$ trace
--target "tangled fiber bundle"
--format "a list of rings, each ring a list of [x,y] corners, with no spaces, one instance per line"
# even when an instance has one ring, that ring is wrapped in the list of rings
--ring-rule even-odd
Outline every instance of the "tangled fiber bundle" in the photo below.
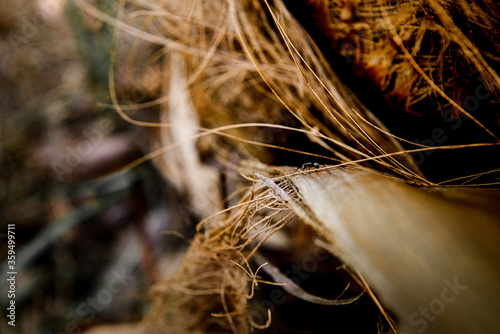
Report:
[[[220,130],[226,142],[231,139],[231,149],[237,147],[244,157],[270,164],[277,162],[279,156],[280,164],[296,164],[304,159],[304,154],[327,161],[350,161],[356,159],[367,159],[366,165],[374,166],[381,164],[396,171],[416,173],[418,169],[403,151],[401,146],[370,111],[366,109],[342,82],[337,77],[305,31],[280,1],[270,7],[258,1],[247,1],[231,3],[224,1],[212,1],[208,3],[185,7],[167,2],[159,10],[157,6],[150,5],[150,10],[134,12],[133,20],[148,15],[143,24],[149,31],[162,33],[162,38],[145,33],[142,37],[168,46],[160,51],[168,54],[167,61],[176,62],[176,57],[169,57],[171,53],[180,52],[184,56],[182,62],[166,65],[170,68],[181,68],[192,99],[193,106],[202,127],[211,129],[231,125],[232,128]],[[393,157],[374,157],[388,152],[393,153],[400,151]],[[282,156],[279,151],[292,152],[296,154]],[[299,150],[307,146],[307,152]],[[172,89],[172,82],[167,79],[168,83]]]
[[[461,114],[472,115],[486,127],[490,127],[493,133],[497,133],[499,120],[498,99],[500,91],[499,62],[498,53],[500,49],[499,40],[500,18],[498,4],[492,1],[382,1],[312,1],[316,7],[315,14],[323,18],[319,20],[323,34],[328,36],[334,48],[349,60],[359,75],[369,77],[396,109],[419,114],[447,112],[449,117],[456,117]],[[488,92],[492,96],[491,103],[479,112],[474,102],[469,100],[479,83],[484,83]]]
[[[217,226],[213,226],[198,234],[191,244],[190,249],[184,259],[180,271],[169,281],[155,288],[155,310],[146,323],[148,328],[165,328],[166,332],[176,331],[189,333],[196,332],[218,332],[230,330],[236,333],[249,333],[252,327],[259,328],[266,328],[271,320],[271,314],[266,314],[267,322],[259,324],[251,318],[258,311],[252,308],[251,301],[258,283],[267,283],[257,277],[260,267],[254,273],[250,265],[251,257],[263,243],[268,238],[292,221],[294,216],[287,207],[270,194],[270,190],[261,185],[241,198],[243,205],[238,206],[226,220]],[[260,196],[255,196],[254,191],[258,191]],[[259,240],[257,246],[255,240]]]

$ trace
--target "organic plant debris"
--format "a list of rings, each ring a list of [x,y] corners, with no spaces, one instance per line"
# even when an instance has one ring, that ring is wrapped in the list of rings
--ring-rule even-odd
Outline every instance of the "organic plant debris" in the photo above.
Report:
[[[451,117],[465,112],[459,109],[462,103],[468,104],[467,96],[475,96],[473,90],[482,82],[487,93],[493,95],[491,103],[483,114],[477,113],[478,117],[491,126],[498,125],[498,108],[494,106],[498,101],[498,59],[494,56],[498,50],[498,27],[499,21],[497,4],[491,1],[475,2],[460,1],[455,3],[450,3],[435,1],[397,1],[393,2],[371,1],[331,1],[324,4],[323,32],[331,39],[333,47],[352,62],[354,71],[370,78],[384,95],[398,110],[422,114],[432,112],[444,114],[445,110],[452,106]],[[323,12],[316,11],[318,16]],[[468,112],[477,110],[464,110]]]
[[[43,35],[59,47],[57,54],[73,65],[39,67],[48,73],[67,73],[57,77],[64,84],[38,88],[46,98],[39,104],[27,87],[38,87],[35,80],[20,90],[34,101],[28,109],[9,89],[12,103],[43,121],[18,116],[20,133],[7,129],[8,140],[2,140],[2,152],[8,154],[10,170],[22,156],[32,163],[15,174],[39,173],[31,187],[2,204],[8,222],[18,223],[20,288],[28,292],[18,299],[18,324],[25,332],[78,331],[89,333],[303,333],[342,332],[367,333],[489,331],[500,329],[495,316],[500,294],[498,265],[498,187],[500,122],[499,111],[500,80],[499,9],[494,1],[447,1],[219,0],[182,2],[169,0],[69,0],[32,4],[29,10],[54,20],[37,21],[35,37],[27,37],[26,17],[0,19],[0,33],[6,29],[4,49],[14,40],[24,49]],[[18,215],[17,199],[30,196],[33,215]],[[440,290],[454,282],[457,303],[448,303]],[[423,306],[434,312],[432,321],[418,313]],[[13,123],[13,108],[2,122],[2,129]],[[24,84],[20,71],[9,79]],[[19,52],[8,58],[17,61],[24,56]],[[6,188],[10,193],[17,185],[11,180]],[[55,43],[58,33],[64,36],[64,43]],[[33,53],[28,59],[50,59]],[[3,63],[3,76],[13,72]],[[12,329],[1,321],[2,330]]]

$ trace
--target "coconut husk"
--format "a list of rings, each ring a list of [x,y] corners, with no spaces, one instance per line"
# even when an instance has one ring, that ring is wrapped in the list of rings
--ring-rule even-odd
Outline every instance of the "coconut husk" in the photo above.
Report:
[[[422,115],[432,113],[453,118],[464,116],[476,118],[478,126],[489,132],[491,136],[497,136],[499,129],[499,113],[498,98],[500,93],[499,60],[499,27],[500,21],[498,4],[491,1],[381,1],[348,1],[323,0],[319,1],[303,1],[314,19],[312,25],[327,39],[330,46],[344,58],[343,63],[351,68],[360,77],[369,78],[385,99],[395,110]],[[480,89],[483,95],[487,101],[478,101],[477,96]]]
[[[119,19],[115,20],[76,0],[87,13],[115,25],[117,29],[156,45],[163,72],[163,90],[167,95],[157,101],[162,115],[159,123],[150,123],[131,118],[113,97],[115,107],[124,119],[137,125],[158,128],[158,149],[140,161],[155,158],[162,174],[186,194],[187,202],[203,220],[179,271],[154,289],[152,310],[140,325],[141,330],[160,333],[223,332],[245,333],[270,326],[274,319],[270,308],[263,321],[255,321],[252,305],[263,285],[281,283],[277,260],[271,253],[267,281],[258,273],[263,261],[260,253],[271,241],[271,236],[283,232],[288,243],[285,252],[301,254],[302,243],[293,238],[294,226],[309,226],[303,237],[338,255],[351,269],[351,281],[371,298],[370,305],[378,307],[372,324],[382,323],[380,332],[409,329],[404,321],[414,309],[438,293],[444,279],[454,280],[455,269],[473,287],[473,296],[451,307],[458,315],[446,315],[435,323],[435,333],[452,331],[458,323],[464,324],[464,332],[473,332],[475,306],[490,305],[492,314],[499,309],[495,302],[486,302],[486,288],[498,292],[495,280],[498,274],[492,262],[498,249],[491,244],[498,234],[493,219],[499,213],[476,202],[471,194],[431,195],[434,183],[425,178],[409,153],[429,151],[425,145],[413,145],[410,151],[402,147],[409,142],[392,134],[337,76],[327,60],[306,31],[280,0],[270,2],[253,0],[198,2],[153,2],[134,0],[119,11]],[[446,94],[437,93],[436,87],[417,86],[427,81],[411,60],[416,58],[396,55],[406,41],[391,46],[378,66],[394,61],[394,68],[376,69],[375,79],[408,111],[421,100],[438,96],[454,106],[446,85],[453,80],[448,72],[442,72],[443,82],[433,84]],[[395,19],[396,5],[384,5],[376,22],[385,22],[386,36],[412,35],[419,27],[406,31],[406,25]],[[496,75],[477,55],[474,61],[464,53],[488,83],[491,94],[495,91]],[[477,219],[482,227],[470,238],[463,236],[472,228],[464,222],[467,217]],[[480,322],[484,329],[498,329],[498,323],[487,313]],[[319,301],[295,287],[286,291],[301,300]],[[323,172],[333,166],[356,166],[355,172]],[[332,228],[341,225],[354,235],[344,248],[345,236]],[[341,12],[341,20],[353,20],[357,15]],[[478,120],[476,124],[493,139],[492,132]],[[199,194],[210,197],[209,204],[200,205]],[[236,181],[227,182],[229,171],[241,177]],[[434,255],[452,261],[446,266],[434,259]],[[420,282],[421,266],[427,270],[424,283]],[[464,211],[458,207],[465,202],[474,208]],[[217,179],[215,192],[205,186]],[[485,258],[486,266],[469,264]],[[307,161],[319,161],[322,167],[313,163],[298,168]],[[408,2],[402,8],[419,11]],[[442,15],[435,2],[427,4]],[[229,206],[229,197],[236,204],[225,210],[219,209]],[[484,247],[477,241],[484,237],[488,244]],[[360,65],[369,57],[358,55]],[[449,56],[443,43],[443,60]],[[447,231],[461,230],[449,238]],[[462,243],[468,247],[455,253]],[[355,39],[349,30],[346,39]],[[421,238],[411,238],[428,230]],[[397,179],[389,181],[378,174]],[[422,259],[414,255],[422,250]],[[354,4],[346,9],[353,13]],[[332,13],[337,10],[333,2]]]
[[[429,333],[476,333],[497,332],[500,328],[500,322],[496,316],[500,311],[500,268],[496,260],[500,252],[499,242],[500,236],[499,212],[500,192],[492,190],[434,187],[418,189],[398,180],[366,172],[349,169],[328,169],[310,174],[299,174],[290,176],[290,182],[296,187],[300,200],[290,202],[296,213],[313,226],[324,239],[326,245],[346,263],[357,269],[388,311],[395,315],[398,329],[403,332],[418,333],[425,331]]]

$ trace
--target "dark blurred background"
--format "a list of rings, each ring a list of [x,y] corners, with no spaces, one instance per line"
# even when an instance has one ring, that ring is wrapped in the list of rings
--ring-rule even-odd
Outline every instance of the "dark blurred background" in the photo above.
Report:
[[[137,47],[136,59],[148,59],[152,51],[125,40],[113,51],[113,29],[84,15],[73,4],[55,0],[3,0],[0,9],[0,254],[1,265],[0,302],[1,308],[0,333],[75,333],[100,322],[120,322],[137,320],[149,306],[145,295],[151,285],[175,269],[186,243],[176,236],[162,234],[166,230],[188,233],[194,217],[186,207],[180,204],[181,198],[160,176],[149,161],[127,172],[116,173],[119,168],[147,153],[153,139],[150,130],[126,124],[109,105],[108,72],[113,54],[119,59],[125,59],[132,48]],[[154,72],[147,72],[140,80],[132,79],[131,66],[116,67],[116,95],[123,103],[140,104],[159,97],[159,80]],[[7,227],[10,223],[15,226],[16,314],[15,327],[6,325],[8,320],[4,314],[9,302],[6,273],[10,271],[7,265]],[[115,16],[115,0],[95,1],[99,9]],[[140,108],[140,119],[154,121],[158,112],[154,107]]]

